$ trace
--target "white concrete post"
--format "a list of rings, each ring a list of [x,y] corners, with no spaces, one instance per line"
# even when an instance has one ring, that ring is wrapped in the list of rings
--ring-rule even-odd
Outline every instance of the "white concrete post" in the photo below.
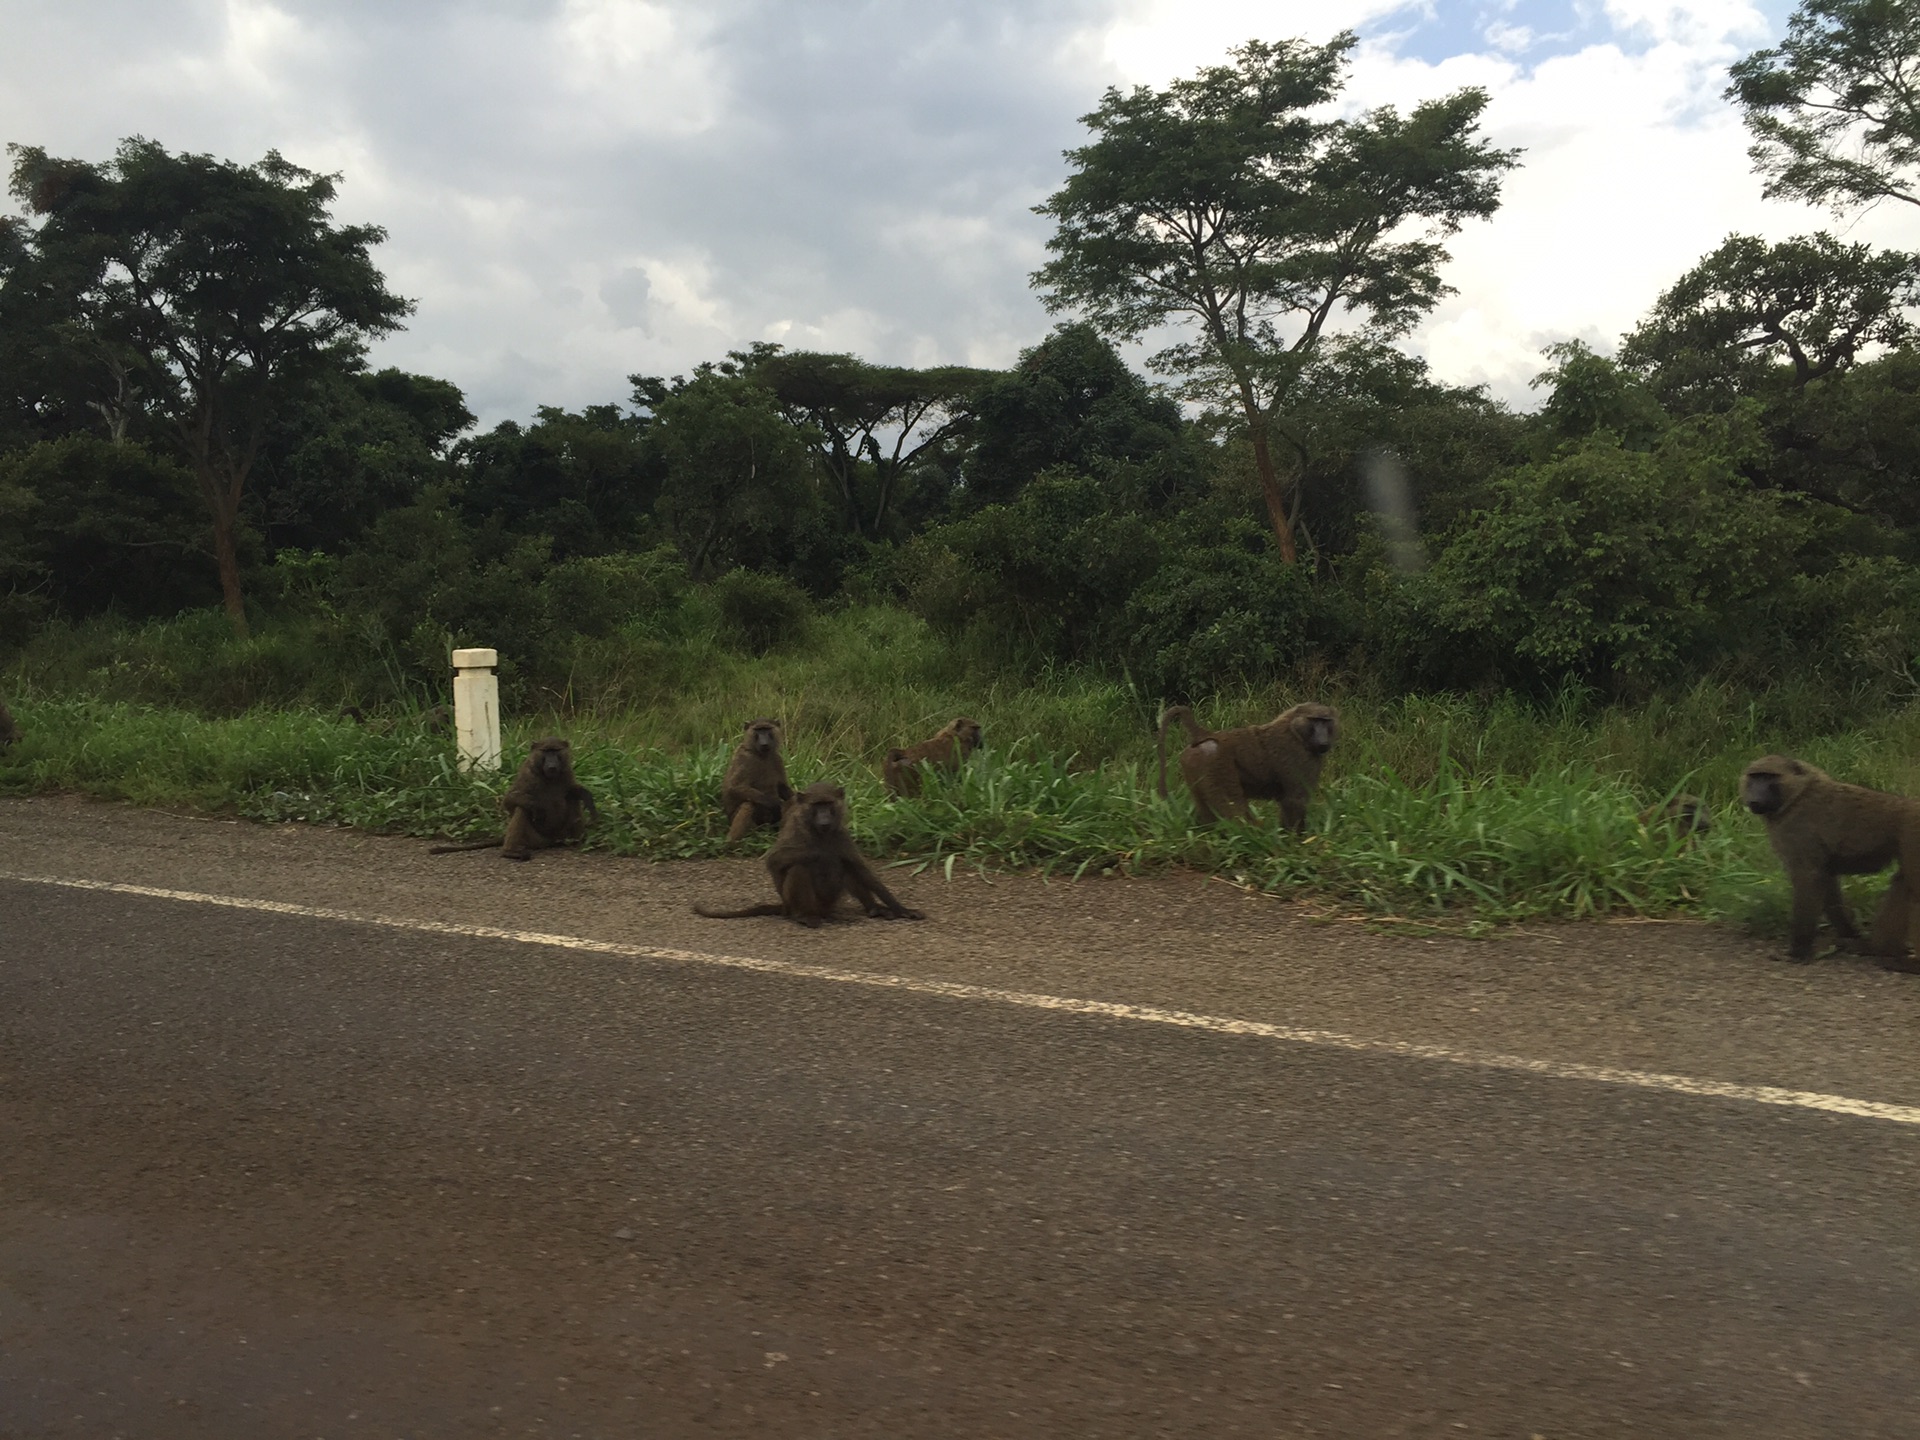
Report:
[[[451,657],[454,670],[454,716],[460,768],[498,770],[501,765],[498,684],[494,669],[497,663],[497,651],[489,648],[455,649]]]

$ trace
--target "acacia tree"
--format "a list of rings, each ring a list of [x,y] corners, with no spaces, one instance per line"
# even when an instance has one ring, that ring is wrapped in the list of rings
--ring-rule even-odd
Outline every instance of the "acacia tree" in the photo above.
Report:
[[[1078,310],[1113,338],[1134,340],[1170,321],[1186,322],[1199,333],[1153,356],[1155,369],[1182,376],[1185,396],[1238,411],[1248,433],[1274,537],[1284,560],[1294,561],[1296,511],[1278,474],[1272,443],[1297,382],[1329,327],[1350,316],[1377,341],[1403,333],[1450,291],[1439,278],[1443,238],[1497,208],[1501,176],[1517,163],[1517,152],[1494,149],[1476,133],[1487,95],[1472,87],[1401,113],[1386,106],[1352,119],[1324,118],[1323,109],[1338,96],[1355,36],[1345,32],[1326,44],[1251,41],[1231,52],[1232,61],[1156,89],[1108,90],[1096,110],[1082,118],[1095,138],[1067,154],[1075,173],[1037,212],[1056,221],[1049,262],[1032,277],[1050,310]]]
[[[174,431],[207,506],[224,603],[237,634],[247,633],[237,548],[242,499],[276,407],[318,370],[357,363],[368,339],[397,329],[412,305],[388,291],[368,252],[386,233],[375,226],[335,226],[328,213],[338,178],[301,169],[271,151],[257,164],[240,165],[203,155],[171,154],[155,142],[137,137],[124,141],[108,165],[52,158],[40,147],[13,146],[12,194],[39,222],[31,241],[41,265],[72,280],[89,328],[105,353],[130,357],[146,397]],[[113,388],[125,395],[124,374]]]
[[[1783,44],[1753,53],[1731,67],[1726,97],[1740,104],[1754,142],[1748,153],[1767,181],[1764,194],[1829,205],[1837,212],[1887,198],[1920,204],[1920,0],[1805,0],[1789,19]]]
[[[838,488],[853,534],[881,539],[899,493],[901,479],[914,465],[953,438],[969,419],[969,400],[995,373],[956,365],[921,370],[872,364],[851,355],[804,351],[782,352],[778,346],[763,343],[734,356],[752,378],[770,390]]]
[[[1662,294],[1649,317],[1624,340],[1620,361],[1651,375],[1664,397],[1720,404],[1777,370],[1795,390],[1849,367],[1864,350],[1901,347],[1914,337],[1913,310],[1920,302],[1920,256],[1841,242],[1823,232],[1770,245],[1756,237],[1733,235]]]

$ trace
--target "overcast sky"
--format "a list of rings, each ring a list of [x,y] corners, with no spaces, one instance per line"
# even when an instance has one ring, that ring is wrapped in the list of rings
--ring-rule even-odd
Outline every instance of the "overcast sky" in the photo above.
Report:
[[[1761,198],[1737,115],[1720,97],[1729,61],[1781,35],[1790,0],[1315,0],[866,0],[0,0],[0,140],[40,144],[55,154],[105,160],[123,135],[248,161],[275,147],[297,164],[345,175],[337,214],[386,226],[390,239],[376,254],[394,288],[419,302],[408,330],[379,346],[375,360],[454,379],[486,421],[528,417],[536,405],[625,401],[628,372],[674,373],[760,338],[898,363],[1006,365],[1053,324],[1028,286],[1049,231],[1031,209],[1065,179],[1062,156],[1107,84],[1159,83],[1217,61],[1246,37],[1323,39],[1347,26],[1364,36],[1347,95],[1354,105],[1409,104],[1473,83],[1490,91],[1489,137],[1527,151],[1497,216],[1456,236],[1448,278],[1457,291],[1410,340],[1442,376],[1529,406],[1543,345],[1577,336],[1605,350],[1687,266],[1733,230],[1781,237],[1827,226],[1883,244],[1920,248],[1912,207],[1889,207],[1851,223]]]

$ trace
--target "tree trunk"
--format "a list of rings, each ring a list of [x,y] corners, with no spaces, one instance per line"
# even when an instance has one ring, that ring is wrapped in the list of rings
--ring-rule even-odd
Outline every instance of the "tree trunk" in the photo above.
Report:
[[[1246,410],[1259,480],[1282,561],[1289,566],[1297,562],[1297,556],[1292,525],[1272,457],[1264,416],[1249,405]]]
[[[215,505],[213,520],[213,538],[217,564],[223,593],[224,606],[237,638],[247,639],[249,631],[242,592],[235,540],[236,517],[223,506]]]

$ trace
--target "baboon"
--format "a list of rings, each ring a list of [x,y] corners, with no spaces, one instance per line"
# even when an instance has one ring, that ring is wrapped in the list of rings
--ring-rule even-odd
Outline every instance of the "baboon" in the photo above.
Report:
[[[1838,876],[1878,872],[1892,862],[1898,867],[1864,948],[1889,960],[1890,968],[1911,969],[1906,950],[1916,942],[1916,908],[1910,903],[1908,870],[1920,871],[1920,801],[1837,781],[1809,763],[1779,754],[1754,761],[1743,774],[1741,796],[1747,808],[1765,821],[1770,845],[1786,872],[1792,889],[1789,954],[1796,963],[1810,961],[1821,911],[1842,941],[1860,943],[1862,938],[1844,901]]]
[[[921,765],[932,765],[954,770],[980,746],[983,730],[977,721],[959,716],[929,739],[914,745],[889,749],[883,762],[882,773],[888,793],[898,796],[918,796],[922,786]]]
[[[1249,819],[1252,799],[1277,801],[1285,827],[1296,832],[1304,829],[1307,805],[1320,777],[1324,759],[1338,737],[1337,711],[1323,704],[1306,702],[1290,707],[1265,724],[1216,732],[1203,728],[1187,706],[1170,707],[1162,716],[1159,731],[1159,795],[1167,799],[1165,740],[1168,725],[1178,720],[1188,733],[1189,743],[1179,756],[1179,766],[1192,795],[1201,825],[1209,826],[1222,816]]]
[[[21,739],[21,732],[4,698],[0,696],[0,751],[6,750]]]
[[[831,781],[815,781],[786,804],[778,838],[765,860],[781,900],[729,911],[712,910],[696,904],[693,911],[705,917],[726,919],[779,915],[815,929],[831,916],[842,895],[850,892],[871,918],[926,919],[924,913],[905,906],[893,895],[859,851],[846,827],[845,790]]]
[[[419,722],[421,729],[429,735],[441,735],[447,733],[453,726],[453,715],[450,707],[443,703],[432,707],[422,713]]]
[[[732,755],[722,782],[721,803],[729,822],[728,840],[740,841],[754,825],[781,825],[783,805],[794,796],[780,751],[784,731],[779,721],[762,717],[749,723],[742,740]]]
[[[1648,807],[1639,814],[1639,822],[1644,826],[1666,825],[1688,841],[1712,829],[1712,810],[1702,798],[1682,792],[1663,803]]]
[[[503,858],[525,862],[533,850],[562,846],[582,839],[589,821],[597,818],[597,805],[591,792],[574,778],[569,740],[553,737],[536,741],[499,802],[508,819],[501,839],[431,848],[430,854],[448,854],[499,847]]]

